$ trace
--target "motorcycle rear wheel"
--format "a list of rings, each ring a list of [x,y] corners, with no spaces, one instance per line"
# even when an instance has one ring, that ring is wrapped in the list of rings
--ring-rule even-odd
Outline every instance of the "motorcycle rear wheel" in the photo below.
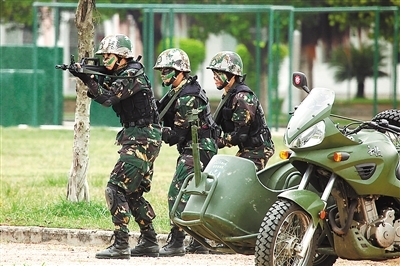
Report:
[[[256,243],[255,252],[255,265],[259,266],[264,265],[272,266],[279,265],[304,266],[311,266],[313,262],[316,253],[315,248],[316,242],[316,238],[313,238],[304,258],[300,258],[295,250],[296,246],[301,243],[303,237],[309,225],[312,221],[310,215],[296,204],[287,200],[282,199],[276,201],[271,207],[267,213],[261,225]]]

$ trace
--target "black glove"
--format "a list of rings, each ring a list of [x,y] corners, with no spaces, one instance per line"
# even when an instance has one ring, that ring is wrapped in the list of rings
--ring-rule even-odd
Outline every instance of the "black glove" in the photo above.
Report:
[[[90,77],[89,76],[87,82],[84,81],[85,84],[88,88],[88,92],[95,97],[99,96],[99,86],[96,80],[95,80]]]
[[[69,68],[69,72],[74,76],[80,79],[88,88],[88,92],[89,92],[88,96],[92,98],[94,98],[98,96],[99,95],[98,88],[98,84],[96,80],[92,78],[91,79],[91,75],[80,72],[79,73],[79,68],[75,65],[71,65]]]
[[[226,146],[224,140],[221,138],[217,138],[217,145],[219,149],[224,148]]]
[[[87,84],[91,79],[89,75],[87,74],[82,73],[77,70],[79,70],[77,66],[75,65],[71,65],[69,68],[69,72],[74,76],[82,80],[83,83]]]
[[[162,139],[165,143],[169,143],[170,136],[171,130],[171,128],[169,127],[164,127],[162,130]]]
[[[177,150],[179,153],[180,154],[181,154],[185,151],[185,147],[184,143],[177,143]]]
[[[86,74],[76,71],[76,69],[69,69],[69,72],[74,76],[80,79],[83,83],[87,84],[91,79],[89,75],[87,74]]]

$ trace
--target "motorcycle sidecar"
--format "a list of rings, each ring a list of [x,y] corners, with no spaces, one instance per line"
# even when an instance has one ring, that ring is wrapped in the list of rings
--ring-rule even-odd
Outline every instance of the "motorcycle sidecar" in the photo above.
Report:
[[[269,209],[275,201],[278,194],[285,190],[297,188],[301,178],[300,173],[286,160],[272,165],[258,172],[253,162],[239,157],[227,155],[215,155],[201,174],[192,174],[185,181],[170,214],[171,219],[188,233],[210,250],[221,252],[247,254],[254,254],[256,240],[261,223]],[[191,195],[180,217],[178,217],[176,210],[181,198],[184,194]],[[205,237],[209,241],[204,241]],[[214,242],[214,246],[209,242]]]

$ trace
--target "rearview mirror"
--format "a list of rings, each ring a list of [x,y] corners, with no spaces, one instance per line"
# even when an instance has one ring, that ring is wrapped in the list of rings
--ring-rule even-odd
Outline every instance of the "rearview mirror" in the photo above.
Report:
[[[307,78],[305,74],[301,72],[293,72],[292,79],[292,83],[296,88],[301,89],[309,93],[310,91],[307,85]]]

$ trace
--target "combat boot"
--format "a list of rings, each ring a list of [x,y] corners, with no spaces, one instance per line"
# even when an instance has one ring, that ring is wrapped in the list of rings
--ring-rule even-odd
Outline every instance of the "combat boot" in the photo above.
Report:
[[[158,257],[159,255],[159,246],[157,242],[156,234],[153,228],[149,229],[151,230],[145,231],[141,231],[141,234],[139,238],[138,245],[131,249],[131,256],[134,257],[144,256],[153,257]]]
[[[186,253],[195,254],[209,254],[209,250],[200,243],[195,239],[192,236],[191,239],[190,243],[185,249]]]
[[[159,256],[169,257],[176,256],[183,256],[185,255],[185,251],[184,247],[183,242],[185,238],[185,232],[179,228],[177,227],[173,227],[167,239],[167,244],[160,249],[159,252]]]
[[[95,257],[99,259],[130,259],[129,237],[128,233],[122,231],[116,230],[113,235],[112,238],[114,237],[115,239],[114,243],[106,249],[100,252],[96,253]]]

